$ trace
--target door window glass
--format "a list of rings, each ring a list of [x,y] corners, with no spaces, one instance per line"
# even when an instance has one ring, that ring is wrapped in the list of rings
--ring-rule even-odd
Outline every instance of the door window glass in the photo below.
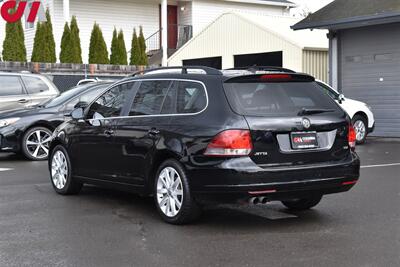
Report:
[[[116,86],[109,90],[97,99],[91,106],[89,110],[87,118],[90,119],[100,119],[105,118],[116,117],[120,116],[122,110],[129,94],[134,86],[134,82],[130,83],[127,83]]]
[[[0,96],[6,96],[21,95],[25,94],[19,78],[18,76],[1,76],[0,79],[1,79],[0,86]]]
[[[49,89],[46,83],[41,79],[36,77],[32,77],[22,76],[25,86],[29,94],[35,94],[44,92],[49,91]]]
[[[160,114],[163,105],[166,104],[168,105],[172,100],[170,94],[168,93],[173,84],[172,81],[163,80],[161,81],[143,81],[134,99],[129,115],[132,116],[151,115],[155,115]]]
[[[65,108],[67,110],[73,110],[78,103],[84,104],[82,103],[84,103],[88,105],[104,90],[105,90],[104,86],[99,86],[101,87],[95,87],[97,88],[88,91],[84,93],[80,96],[75,98],[68,103]]]

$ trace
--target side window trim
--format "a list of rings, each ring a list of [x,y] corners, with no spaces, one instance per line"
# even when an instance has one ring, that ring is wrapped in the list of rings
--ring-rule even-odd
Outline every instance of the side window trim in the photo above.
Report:
[[[147,117],[154,117],[177,116],[194,116],[202,113],[208,109],[209,103],[209,97],[208,93],[207,88],[204,82],[196,80],[187,79],[171,78],[155,78],[153,79],[141,79],[128,81],[114,85],[105,90],[100,96],[93,101],[85,111],[85,118],[90,109],[91,105],[97,101],[102,95],[115,87],[125,83],[135,83],[135,87],[136,91],[132,99],[130,105],[128,105],[127,112],[129,113],[130,108],[133,103],[141,83],[145,81],[171,81],[178,82],[176,81],[191,82],[201,84],[205,93],[206,99],[206,104],[205,108],[200,111],[195,113],[173,114],[146,115],[138,115],[130,116],[126,113],[123,115],[117,117],[113,117],[101,118],[95,120],[107,120],[116,119],[133,118],[138,117],[136,118]],[[86,118],[85,120],[91,121],[92,119]],[[138,84],[136,89],[136,83]],[[127,104],[130,102],[128,100]]]

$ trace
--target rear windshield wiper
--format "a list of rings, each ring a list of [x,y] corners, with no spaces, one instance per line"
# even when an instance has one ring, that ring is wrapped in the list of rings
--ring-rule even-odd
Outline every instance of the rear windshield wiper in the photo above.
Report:
[[[298,116],[308,115],[324,113],[332,112],[336,112],[335,111],[334,109],[309,109],[303,108],[298,114]]]

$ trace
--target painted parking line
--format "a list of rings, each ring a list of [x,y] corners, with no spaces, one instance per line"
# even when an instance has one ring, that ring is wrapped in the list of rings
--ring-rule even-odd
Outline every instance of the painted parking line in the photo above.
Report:
[[[11,171],[15,169],[9,168],[0,168],[0,172]]]
[[[392,163],[390,164],[385,164],[375,165],[371,165],[361,166],[362,169],[371,168],[387,167],[394,166],[400,166],[400,163]]]

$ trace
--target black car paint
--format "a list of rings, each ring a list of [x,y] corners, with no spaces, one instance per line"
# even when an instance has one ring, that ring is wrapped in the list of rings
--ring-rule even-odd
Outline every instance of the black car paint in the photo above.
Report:
[[[32,106],[34,107],[8,111],[0,113],[0,119],[14,118],[17,117],[21,119],[16,123],[2,128],[0,128],[0,152],[5,148],[12,148],[5,151],[7,152],[15,152],[17,153],[21,151],[22,138],[27,130],[33,127],[45,127],[52,131],[53,131],[60,125],[67,120],[72,110],[65,108],[69,102],[83,94],[100,87],[106,88],[113,83],[107,82],[102,82],[86,86],[86,90],[83,90],[78,94],[72,97],[65,102],[52,107],[46,107],[42,105]]]
[[[105,125],[98,127],[91,126],[87,120],[74,120],[64,124],[57,129],[50,150],[60,143],[66,148],[69,154],[73,168],[73,176],[83,182],[103,185],[144,195],[152,195],[154,176],[158,166],[165,160],[172,158],[178,160],[184,167],[190,180],[192,190],[198,200],[209,199],[216,196],[226,196],[230,198],[249,197],[249,192],[274,188],[278,192],[267,195],[271,199],[288,199],[304,194],[325,194],[348,191],[354,184],[343,185],[343,182],[359,180],[360,161],[356,153],[350,150],[347,141],[347,130],[350,120],[344,112],[339,116],[326,113],[307,116],[313,124],[313,130],[325,131],[337,127],[337,142],[332,150],[319,153],[295,153],[291,155],[281,155],[276,148],[276,134],[268,131],[269,128],[279,132],[304,131],[301,121],[302,117],[290,120],[284,118],[266,119],[246,117],[233,112],[227,100],[222,87],[226,77],[214,75],[176,74],[157,74],[130,79],[121,82],[163,79],[199,81],[204,84],[208,94],[208,107],[202,112],[190,115],[148,116],[129,117],[125,107],[119,118],[104,119]],[[222,158],[205,156],[204,151],[214,136],[227,129],[252,129],[253,143],[264,142],[259,148],[273,152],[267,161],[253,151],[249,157],[234,157]],[[74,146],[84,141],[92,146]],[[107,135],[106,131],[112,131],[113,135]],[[274,163],[269,165],[265,162]]]

